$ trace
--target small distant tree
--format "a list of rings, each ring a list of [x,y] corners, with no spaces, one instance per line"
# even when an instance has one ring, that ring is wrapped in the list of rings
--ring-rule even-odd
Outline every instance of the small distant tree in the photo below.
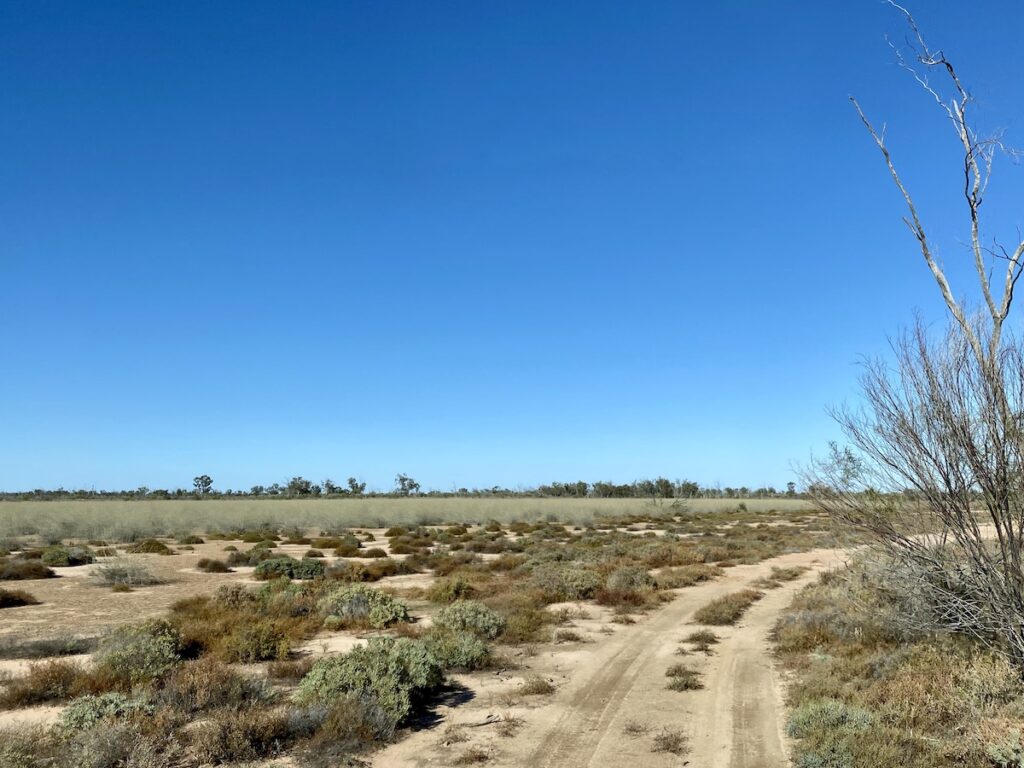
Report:
[[[410,477],[404,474],[400,473],[395,477],[395,492],[399,495],[408,496],[418,493],[420,488],[420,484]]]
[[[361,495],[365,493],[366,487],[366,482],[360,482],[354,477],[349,477],[347,480],[348,492],[352,495]]]
[[[288,483],[286,490],[287,495],[292,496],[296,496],[319,495],[321,491],[320,485],[314,485],[311,481],[299,476],[292,478]]]
[[[212,479],[209,475],[203,474],[194,478],[193,481],[194,492],[196,496],[207,496],[212,490],[213,483]]]
[[[796,483],[792,481],[786,483],[786,496],[792,497],[796,495]]]

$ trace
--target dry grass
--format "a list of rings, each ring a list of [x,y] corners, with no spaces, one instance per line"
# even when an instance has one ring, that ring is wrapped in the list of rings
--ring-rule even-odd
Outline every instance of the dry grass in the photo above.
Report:
[[[698,672],[682,664],[675,664],[666,669],[666,675],[669,679],[668,688],[675,691],[686,691],[703,689],[703,685],[700,681],[700,676]]]
[[[556,689],[554,685],[548,680],[538,675],[531,675],[525,679],[517,691],[523,695],[552,695]]]
[[[571,524],[586,524],[602,517],[625,517],[630,515],[687,513],[710,514],[733,512],[741,501],[728,499],[692,499],[677,506],[641,499],[479,498],[416,498],[316,499],[237,499],[181,500],[4,501],[0,502],[0,537],[44,534],[112,541],[128,541],[185,530],[221,530],[296,527],[301,529],[371,527],[469,522],[556,520]],[[786,499],[753,499],[744,501],[746,514],[755,515],[775,510],[796,515],[811,513],[809,502]]]
[[[12,590],[0,588],[0,608],[9,608],[40,604],[40,601],[28,592],[21,590]]]
[[[715,599],[711,601],[695,612],[694,619],[697,623],[709,625],[721,626],[735,624],[752,604],[764,596],[762,592],[750,588]]]
[[[683,733],[679,731],[665,728],[655,736],[652,743],[652,752],[659,753],[668,753],[679,756],[688,753],[688,748],[687,739]]]

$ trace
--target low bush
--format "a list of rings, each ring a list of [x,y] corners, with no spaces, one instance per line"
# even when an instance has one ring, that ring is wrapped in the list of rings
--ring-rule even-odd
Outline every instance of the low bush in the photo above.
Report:
[[[29,580],[51,578],[57,575],[40,561],[18,559],[0,558],[0,581]]]
[[[196,565],[197,569],[206,573],[228,573],[233,570],[223,561],[215,559],[205,558],[201,558]]]
[[[98,695],[87,695],[76,698],[70,702],[61,713],[55,729],[61,739],[66,739],[75,733],[89,729],[102,722],[110,722],[130,716],[137,713],[152,714],[154,708],[150,704],[118,692],[110,692]]]
[[[253,761],[276,756],[283,752],[292,739],[292,728],[287,712],[279,709],[270,710],[253,709],[241,712],[224,710],[204,719],[195,727],[187,731],[196,758],[202,763],[215,764]]]
[[[126,552],[133,554],[147,554],[172,555],[173,551],[165,544],[157,539],[150,538],[145,539],[126,548]]]
[[[204,658],[188,662],[175,669],[166,679],[154,699],[161,706],[168,707],[178,713],[190,714],[221,708],[240,710],[249,708],[272,701],[274,697],[273,691],[264,681],[243,676],[216,659]]]
[[[104,671],[114,680],[126,686],[130,686],[160,678],[180,663],[181,635],[168,621],[160,619],[120,627],[101,639],[94,658],[97,669]]]
[[[197,545],[205,543],[203,538],[197,535],[188,535],[178,538],[178,544],[183,545]]]
[[[472,600],[459,600],[442,608],[434,618],[434,625],[457,632],[470,632],[488,639],[494,639],[505,630],[505,620],[494,611],[482,603]]]
[[[22,590],[11,590],[0,588],[0,609],[40,604],[40,601],[30,594]]]
[[[478,670],[487,667],[491,660],[491,651],[485,640],[479,634],[436,627],[429,630],[422,638],[428,650],[446,670],[461,671],[465,672]]]
[[[666,676],[670,678],[668,688],[675,691],[682,691],[697,690],[703,688],[699,673],[694,670],[689,668],[682,664],[675,664],[666,669]]]
[[[356,648],[344,655],[322,659],[316,663],[300,684],[296,693],[296,701],[301,704],[329,704],[340,696],[347,694],[372,697],[380,708],[397,724],[407,717],[424,698],[441,684],[443,677],[441,665],[422,642],[403,638],[372,637],[367,646]]]
[[[655,588],[655,579],[650,576],[646,569],[634,566],[628,567],[620,568],[610,573],[605,582],[605,587],[610,590],[641,590]]]
[[[719,626],[735,624],[752,604],[764,596],[762,592],[750,589],[746,589],[716,599],[711,601],[695,612],[694,617],[696,623]]]
[[[161,579],[152,573],[152,571],[142,564],[128,559],[117,559],[96,566],[90,575],[94,583],[104,586],[115,587],[121,586],[129,588],[163,583]]]
[[[67,547],[61,546],[54,546],[46,549],[42,554],[41,561],[44,565],[51,567],[73,567],[93,563],[95,559],[94,555],[88,548],[76,546]]]
[[[291,579],[308,580],[323,576],[325,569],[324,563],[314,559],[297,560],[290,557],[280,557],[266,560],[257,565],[253,575],[259,580],[267,580],[283,576]]]
[[[556,602],[591,599],[602,584],[602,577],[596,572],[570,563],[545,563],[534,568],[531,578],[532,586],[540,591],[548,602]]]
[[[329,705],[315,706],[302,713],[315,724],[315,734],[299,749],[299,756],[303,765],[313,768],[333,768],[339,765],[358,765],[351,761],[351,755],[367,751],[389,741],[394,737],[396,724],[394,716],[381,707],[375,696],[365,694],[347,693],[335,697]]]
[[[453,578],[438,580],[428,591],[427,596],[432,602],[441,603],[450,603],[471,597],[478,591],[465,577],[457,576]]]
[[[339,626],[369,626],[375,628],[383,628],[399,622],[409,621],[409,613],[405,604],[388,594],[361,584],[352,584],[337,588],[325,595],[318,603],[319,609],[326,617],[335,619]]]
[[[303,558],[325,558],[324,553],[318,549],[311,549],[304,553]]]
[[[275,555],[268,549],[254,547],[246,551],[232,550],[226,563],[231,566],[254,567],[265,561],[275,559]]]
[[[236,627],[221,643],[222,654],[226,661],[241,663],[254,663],[273,660],[282,660],[287,658],[291,648],[291,644],[286,626],[282,623],[271,619],[261,618]]]
[[[49,702],[65,700],[74,694],[84,669],[77,663],[64,660],[51,660],[30,664],[25,675],[10,680],[8,684],[0,690],[0,708],[13,708],[26,707]]]
[[[675,589],[688,587],[717,578],[725,572],[718,566],[700,563],[664,569],[659,572],[655,578],[657,585],[660,589]]]
[[[550,695],[554,693],[556,689],[554,685],[548,680],[536,674],[527,677],[520,686],[518,690],[523,695]]]
[[[388,557],[388,553],[384,549],[377,547],[374,547],[362,550],[358,550],[356,556],[362,558],[384,558]]]
[[[679,756],[688,753],[688,744],[686,736],[680,731],[668,729],[664,729],[655,735],[652,744],[652,752],[659,753],[668,753]]]

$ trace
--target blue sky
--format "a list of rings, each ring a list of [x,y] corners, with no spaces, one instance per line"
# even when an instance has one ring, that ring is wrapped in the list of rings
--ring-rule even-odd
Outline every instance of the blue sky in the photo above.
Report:
[[[402,470],[429,487],[529,485],[554,479],[626,480],[659,474],[725,485],[785,485],[797,463],[838,435],[824,408],[856,396],[857,360],[878,353],[916,310],[938,321],[942,310],[879,158],[846,99],[852,92],[881,123],[961,291],[967,291],[955,141],[930,103],[895,66],[884,35],[904,36],[899,16],[881,2],[332,2],[12,3],[0,4],[0,133],[4,182],[0,186],[0,488],[180,486],[206,471],[220,488],[355,475],[382,489]],[[1024,5],[983,0],[968,14],[949,2],[914,5],[925,35],[954,59],[979,98],[979,122],[1024,145],[1023,71],[1017,64]],[[1006,241],[1021,222],[1021,169],[1002,163],[988,211]]]

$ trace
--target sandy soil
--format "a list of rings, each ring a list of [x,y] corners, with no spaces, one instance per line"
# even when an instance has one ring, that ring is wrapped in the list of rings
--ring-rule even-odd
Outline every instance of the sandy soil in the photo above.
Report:
[[[781,680],[770,653],[768,635],[776,616],[815,572],[840,564],[840,552],[823,550],[782,556],[753,566],[736,566],[717,581],[678,591],[674,601],[630,626],[608,625],[598,609],[586,607],[592,617],[574,622],[593,642],[548,647],[535,657],[518,659],[525,667],[512,673],[465,676],[458,681],[467,688],[449,704],[438,707],[436,724],[410,735],[373,757],[376,768],[407,768],[449,765],[470,747],[486,751],[491,766],[555,766],[564,767],[641,765],[649,767],[687,765],[703,768],[782,768],[787,765]],[[800,579],[768,592],[735,627],[712,628],[722,639],[709,657],[699,653],[676,655],[679,640],[695,628],[691,614],[709,600],[745,586],[768,573],[772,566],[806,565],[812,569]],[[701,671],[705,689],[681,693],[666,690],[665,669],[679,660]],[[690,752],[683,756],[651,752],[652,737],[663,728],[683,731],[689,739]],[[540,674],[558,686],[551,697],[527,697],[516,694],[521,680],[526,674]],[[496,725],[474,725],[507,714],[523,718],[524,724],[516,736],[504,739],[495,733]],[[630,720],[648,727],[644,735],[626,736],[622,727]],[[468,741],[452,741],[448,726],[469,725],[459,730]],[[609,626],[615,631],[610,637],[602,634]]]

